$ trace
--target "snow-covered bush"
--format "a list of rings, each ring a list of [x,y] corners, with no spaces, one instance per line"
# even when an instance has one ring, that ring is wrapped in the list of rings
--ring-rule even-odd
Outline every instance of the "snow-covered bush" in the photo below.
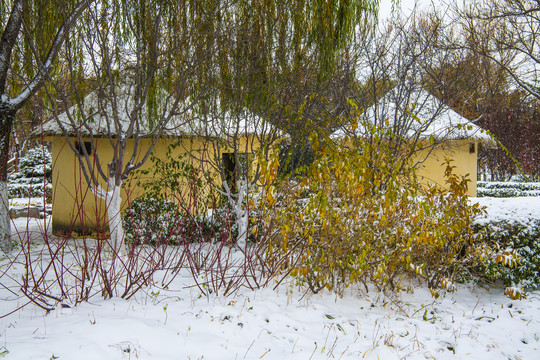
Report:
[[[31,197],[39,197],[44,196],[47,202],[52,202],[52,186],[51,182],[52,170],[52,162],[50,154],[45,147],[37,147],[28,150],[24,156],[19,160],[19,172],[9,174],[8,179],[8,190],[10,198]]]
[[[180,221],[177,206],[171,201],[158,200],[151,198],[138,198],[131,202],[129,208],[125,210],[122,217],[126,240],[131,243],[140,244],[155,244],[163,241],[167,241],[171,243],[176,243],[179,234],[178,227]]]
[[[485,233],[484,240],[486,245],[493,249],[492,256],[487,257],[480,263],[476,269],[478,275],[492,281],[499,280],[503,282],[505,286],[521,286],[531,289],[540,289],[540,220],[536,219],[531,219],[527,222],[505,220],[499,220],[485,223],[476,226],[476,231],[482,231]],[[508,256],[513,256],[517,259],[511,263],[498,261],[497,257]]]
[[[166,243],[174,245],[219,240],[223,237],[227,238],[231,236],[235,238],[234,219],[232,212],[220,209],[207,216],[195,216],[185,212],[176,203],[167,200],[150,198],[138,198],[131,202],[130,206],[123,214],[123,222],[127,241],[134,244],[142,244],[155,245]]]
[[[419,184],[409,158],[400,156],[387,140],[392,135],[379,128],[371,127],[372,135],[380,141],[370,142],[359,139],[346,139],[338,144],[328,140],[321,142],[315,134],[312,138],[316,159],[305,171],[305,177],[297,183],[286,182],[278,187],[273,186],[277,172],[276,159],[260,166],[263,170],[262,181],[266,187],[267,212],[263,217],[271,221],[278,234],[268,245],[267,259],[282,258],[284,252],[290,252],[289,269],[292,275],[316,293],[325,288],[340,293],[352,283],[361,282],[374,284],[380,288],[394,288],[399,286],[400,278],[407,272],[423,277],[431,288],[442,287],[451,288],[454,276],[459,269],[474,263],[466,249],[478,240],[480,236],[473,232],[474,219],[484,210],[477,205],[469,206],[467,192],[468,179],[455,175],[449,160],[446,168],[447,190],[437,187],[424,188]]]
[[[477,186],[477,197],[496,197],[501,198],[523,196],[540,196],[540,183],[536,182],[488,182],[478,181]]]

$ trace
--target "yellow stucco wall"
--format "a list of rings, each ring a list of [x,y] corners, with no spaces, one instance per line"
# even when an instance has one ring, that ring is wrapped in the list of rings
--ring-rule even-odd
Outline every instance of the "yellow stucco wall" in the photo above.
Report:
[[[50,137],[46,139],[52,143],[53,181],[53,200],[52,229],[55,234],[67,233],[76,236],[83,233],[88,234],[105,233],[107,229],[107,216],[105,202],[92,193],[79,165],[78,159],[67,143],[64,137]],[[215,146],[211,143],[205,142],[199,137],[179,138],[163,138],[158,140],[152,152],[155,157],[165,160],[171,143],[176,142],[182,143],[170,152],[170,157],[186,159],[204,167],[204,171],[216,174],[213,178],[218,179],[215,167],[214,155],[216,151],[231,152],[232,150],[226,146]],[[147,180],[151,175],[141,178],[139,174],[136,178],[131,177],[124,182],[121,195],[122,199],[122,209],[126,208],[127,202],[142,195],[143,191],[137,184],[138,180]],[[107,172],[107,164],[113,157],[112,149],[108,138],[100,138],[95,140],[95,146],[98,153],[103,170]],[[251,153],[250,148],[258,148],[258,142],[252,143],[245,138],[240,140],[238,147],[240,152]],[[150,145],[150,139],[141,139],[139,146],[139,158],[146,152]],[[132,153],[133,140],[129,139],[125,158],[129,159]],[[153,164],[150,157],[140,169],[141,170],[152,168]],[[101,185],[106,188],[105,181],[101,179]],[[72,144],[76,143],[76,139],[70,139]]]
[[[64,137],[51,137],[47,140],[52,141],[53,175],[53,205],[52,224],[54,233],[87,234],[94,234],[97,230],[104,234],[107,229],[107,216],[105,202],[94,195],[90,190],[80,168],[78,160],[74,153],[69,147]],[[476,197],[477,152],[477,144],[473,141],[462,140],[447,142],[428,153],[424,151],[417,154],[415,161],[423,160],[418,166],[418,174],[423,183],[432,183],[445,186],[444,174],[445,168],[444,164],[447,157],[452,158],[456,174],[463,175],[469,174],[469,195]],[[197,159],[198,166],[204,166],[206,172],[215,172],[212,166],[216,164],[214,157],[215,148],[201,139],[192,137],[183,139],[169,138],[161,138],[156,144],[153,151],[153,155],[165,161],[170,143],[180,141],[182,145],[175,148],[171,153],[172,157],[188,159]],[[136,185],[137,179],[130,178],[125,182],[122,192],[122,208],[126,207],[128,201],[142,195],[142,189]],[[112,149],[107,138],[96,139],[96,149],[99,154],[103,169],[107,169],[107,164],[112,158]],[[241,152],[252,153],[260,144],[249,144],[245,138],[239,148]],[[150,144],[150,139],[142,139],[140,145],[139,156],[147,150]],[[154,166],[150,159],[140,169],[148,169]],[[469,151],[471,142],[474,143],[474,154]],[[132,149],[132,140],[129,140],[128,149]],[[222,152],[227,152],[231,149],[224,148]],[[126,158],[132,155],[128,151]],[[103,180],[101,185],[106,187]],[[199,159],[203,159],[202,165]],[[74,139],[70,140],[75,143]]]
[[[469,182],[468,185],[468,192],[469,196],[476,196],[477,182],[477,150],[478,144],[473,140],[458,140],[454,141],[447,141],[440,145],[432,149],[420,151],[415,157],[414,161],[421,161],[418,165],[418,175],[422,183],[427,184],[436,184],[444,187],[446,186],[444,175],[446,168],[445,158],[449,158],[453,160],[451,165],[455,166],[454,173],[460,176],[468,175]],[[474,147],[474,152],[470,152],[471,143]]]

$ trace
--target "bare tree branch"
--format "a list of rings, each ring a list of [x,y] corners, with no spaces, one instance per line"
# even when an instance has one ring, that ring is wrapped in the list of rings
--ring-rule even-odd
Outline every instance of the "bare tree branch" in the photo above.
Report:
[[[77,5],[59,29],[51,46],[48,54],[43,62],[39,67],[38,72],[35,76],[21,92],[20,94],[10,100],[10,105],[16,110],[23,106],[28,100],[45,82],[52,68],[53,63],[62,47],[66,38],[74,25],[83,13],[94,0],[83,0]],[[4,74],[3,73],[0,67],[0,74]]]

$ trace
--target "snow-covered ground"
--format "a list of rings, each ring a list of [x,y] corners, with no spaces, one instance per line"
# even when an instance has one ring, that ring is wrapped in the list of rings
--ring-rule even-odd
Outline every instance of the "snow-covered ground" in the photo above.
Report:
[[[48,313],[31,305],[6,315],[27,301],[0,287],[0,354],[9,359],[284,359],[487,359],[540,359],[540,292],[531,292],[526,299],[518,301],[506,299],[501,288],[483,288],[475,284],[459,285],[456,292],[443,294],[435,300],[427,288],[415,280],[408,282],[405,290],[390,297],[374,290],[349,289],[343,298],[327,293],[313,295],[307,294],[292,283],[283,283],[275,290],[268,288],[255,291],[241,290],[232,297],[203,296],[194,287],[186,287],[190,282],[189,276],[177,278],[168,291],[149,289],[129,300],[92,298],[90,302],[67,308],[60,306]],[[489,216],[497,218],[540,218],[540,197],[511,199],[476,199],[488,208]],[[30,228],[36,237],[45,227],[45,220],[16,219],[13,231]]]
[[[44,205],[43,197],[32,197],[30,198],[17,198],[9,199],[9,202],[10,208],[16,208],[32,206],[36,206],[43,207]],[[50,206],[50,203],[45,205]]]
[[[479,219],[479,222],[485,221],[489,219],[493,220],[514,220],[525,221],[529,219],[540,219],[540,197],[529,197],[498,198],[489,197],[473,198],[471,202],[477,202],[482,206],[487,206],[487,214],[483,219]]]

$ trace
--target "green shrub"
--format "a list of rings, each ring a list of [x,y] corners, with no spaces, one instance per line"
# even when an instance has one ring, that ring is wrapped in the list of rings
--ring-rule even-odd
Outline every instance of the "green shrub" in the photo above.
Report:
[[[476,225],[476,231],[481,231],[485,233],[485,244],[492,250],[489,256],[485,258],[475,269],[477,276],[493,281],[501,281],[507,286],[521,286],[531,289],[540,289],[540,219],[531,219],[526,223],[507,220],[498,220]]]
[[[522,196],[540,196],[540,183],[536,182],[489,182],[477,181],[477,197],[495,197],[502,198]]]
[[[224,209],[220,209],[207,216],[193,216],[185,212],[174,202],[160,199],[146,198],[138,198],[131,202],[130,207],[125,210],[122,217],[127,241],[134,244],[158,245],[164,243],[175,245],[221,240],[230,236],[236,238],[234,226],[235,222],[232,213]]]
[[[28,150],[24,156],[19,160],[19,172],[9,174],[8,179],[8,193],[10,198],[19,198],[38,197],[45,196],[45,201],[49,203],[52,202],[52,163],[50,154],[46,148],[42,147],[37,147]]]
[[[124,211],[122,218],[127,242],[138,244],[147,244],[154,245],[163,241],[174,243],[178,242],[181,234],[180,223],[180,218],[177,207],[173,202],[162,200],[158,200],[151,198],[140,198],[132,201],[129,208]]]

